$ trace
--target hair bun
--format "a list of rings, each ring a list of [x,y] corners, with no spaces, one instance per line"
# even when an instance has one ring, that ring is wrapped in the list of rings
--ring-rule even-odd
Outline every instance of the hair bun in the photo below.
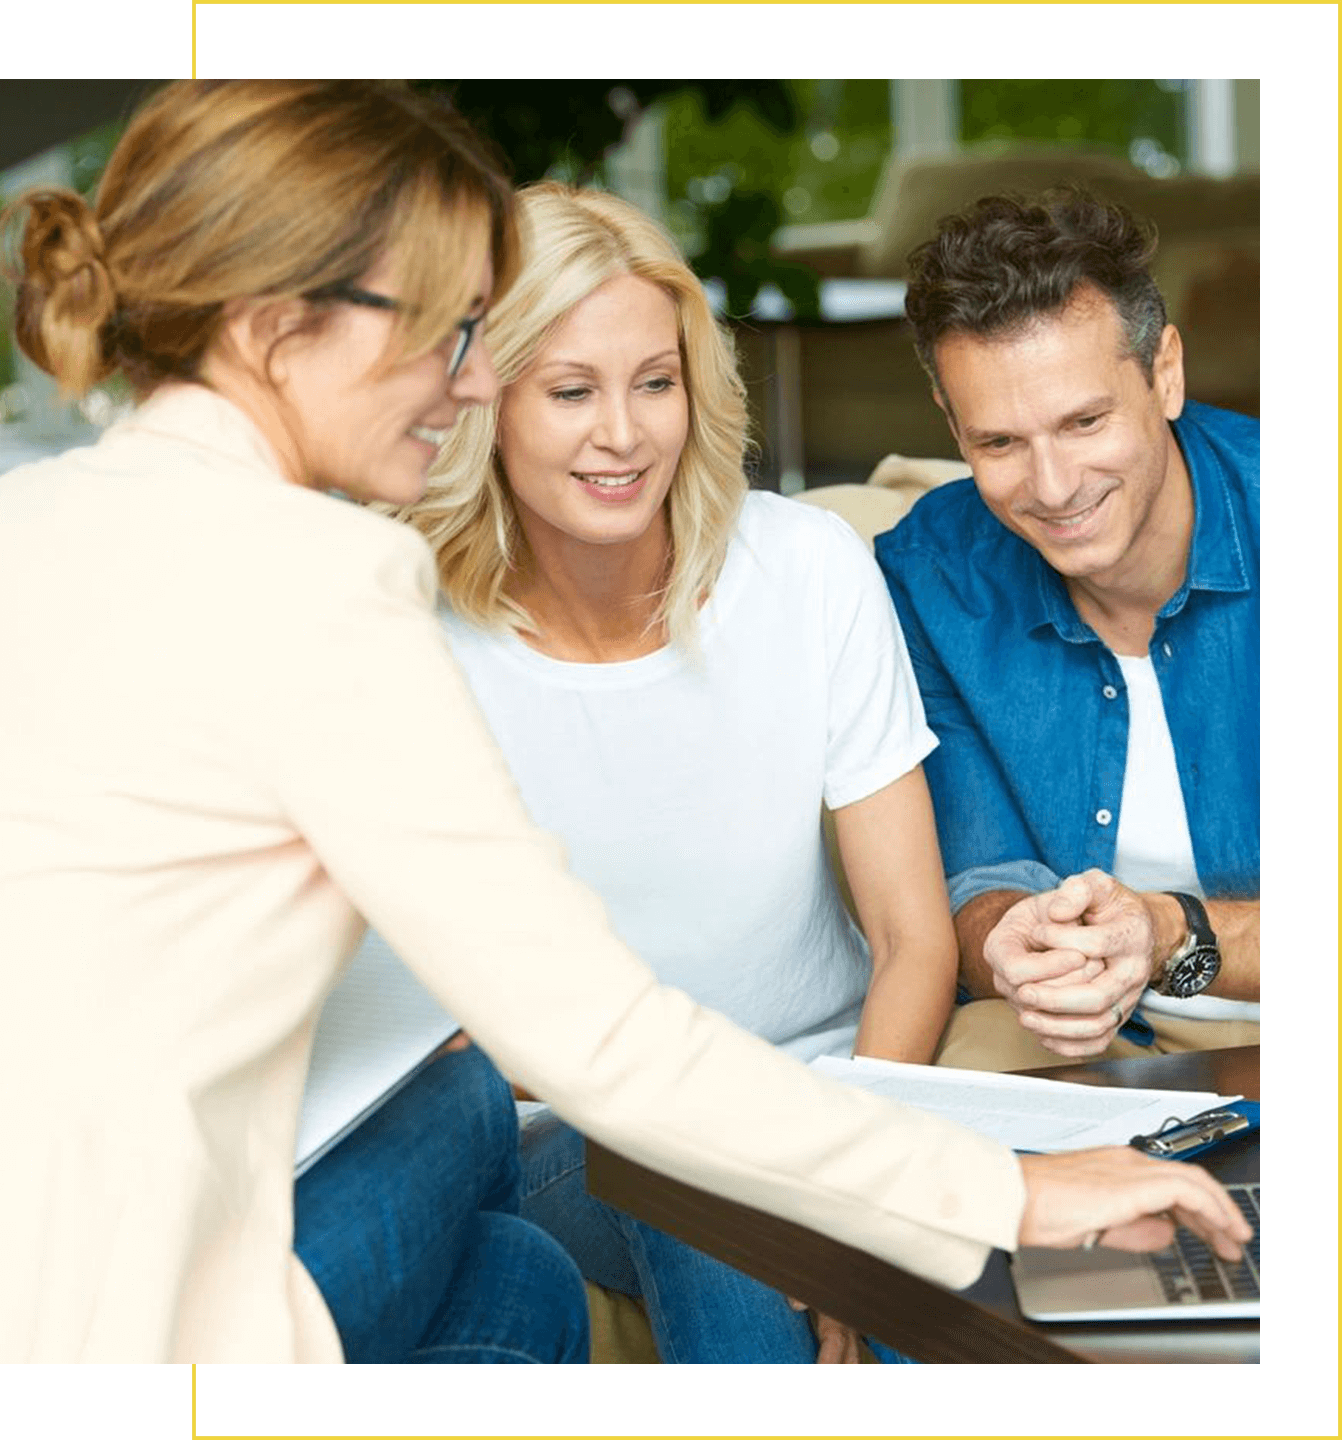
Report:
[[[103,235],[88,204],[71,189],[43,188],[24,193],[15,204],[29,211],[18,247],[21,269],[16,321],[17,338],[26,353],[71,392],[82,393],[108,373],[100,333],[116,311],[116,291],[105,261]]]
[[[29,211],[29,218],[22,237],[21,255],[28,277],[51,288],[86,265],[103,260],[104,247],[98,224],[86,202],[75,192],[62,189],[41,189],[30,192],[22,198]]]

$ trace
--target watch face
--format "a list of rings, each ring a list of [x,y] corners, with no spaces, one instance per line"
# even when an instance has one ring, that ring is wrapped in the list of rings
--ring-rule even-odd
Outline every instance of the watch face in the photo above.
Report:
[[[1217,949],[1207,946],[1198,946],[1173,964],[1166,977],[1165,993],[1177,998],[1189,998],[1203,992],[1216,977],[1220,968],[1220,956]]]

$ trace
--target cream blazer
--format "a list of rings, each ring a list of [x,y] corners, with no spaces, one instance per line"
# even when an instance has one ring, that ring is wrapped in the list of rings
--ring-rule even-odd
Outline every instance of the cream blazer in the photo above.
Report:
[[[827,1232],[951,1287],[973,1280],[992,1245],[1013,1246],[1024,1201],[1020,1168],[1009,1150],[931,1117],[823,1079],[656,980],[612,935],[598,900],[568,875],[558,845],[530,823],[433,617],[434,570],[426,543],[410,529],[338,499],[284,482],[263,439],[238,410],[201,386],[169,386],[92,446],[0,476],[0,936],[6,1176],[0,1188],[0,1361],[338,1361],[339,1339],[316,1288],[291,1251],[295,1123],[316,1017],[367,919],[505,1071],[585,1132],[647,1165]]]

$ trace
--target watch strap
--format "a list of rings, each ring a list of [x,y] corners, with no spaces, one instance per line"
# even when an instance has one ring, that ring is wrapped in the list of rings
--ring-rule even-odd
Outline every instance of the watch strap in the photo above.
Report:
[[[1187,893],[1168,891],[1164,893],[1178,902],[1184,914],[1188,935],[1182,945],[1176,948],[1175,955],[1198,946],[1219,948],[1217,939],[1204,906],[1198,898]]]
[[[1221,961],[1218,942],[1204,906],[1198,898],[1183,892],[1164,892],[1179,903],[1185,918],[1188,933],[1166,961],[1159,978],[1151,985],[1156,993],[1184,998],[1199,994],[1214,980],[1220,969]]]

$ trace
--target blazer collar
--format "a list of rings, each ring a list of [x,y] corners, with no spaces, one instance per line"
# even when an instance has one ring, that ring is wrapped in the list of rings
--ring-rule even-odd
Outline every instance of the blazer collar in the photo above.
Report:
[[[287,481],[276,452],[251,418],[240,407],[203,384],[176,382],[161,386],[108,434],[141,433],[162,436],[231,461],[265,478],[283,482]]]

